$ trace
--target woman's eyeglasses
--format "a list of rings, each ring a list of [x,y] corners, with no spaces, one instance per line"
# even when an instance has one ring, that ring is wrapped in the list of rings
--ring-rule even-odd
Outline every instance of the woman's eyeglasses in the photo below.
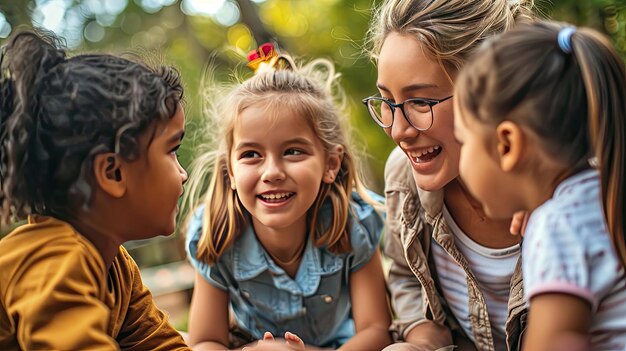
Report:
[[[412,98],[406,100],[400,103],[394,103],[386,98],[378,96],[373,96],[361,100],[367,107],[371,116],[380,127],[389,128],[393,125],[395,109],[399,107],[408,123],[418,130],[423,131],[428,130],[433,125],[433,106],[452,98],[452,95],[442,99]]]

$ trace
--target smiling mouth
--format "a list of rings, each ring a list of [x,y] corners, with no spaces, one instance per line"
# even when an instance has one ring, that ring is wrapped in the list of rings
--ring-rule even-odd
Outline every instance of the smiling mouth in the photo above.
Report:
[[[267,202],[274,203],[282,202],[287,200],[294,196],[296,194],[293,192],[283,192],[283,193],[261,194],[256,196],[260,199]]]
[[[414,163],[425,163],[430,161],[437,157],[440,153],[441,153],[442,149],[440,146],[436,145],[436,146],[431,147],[419,153],[411,153],[410,156]]]

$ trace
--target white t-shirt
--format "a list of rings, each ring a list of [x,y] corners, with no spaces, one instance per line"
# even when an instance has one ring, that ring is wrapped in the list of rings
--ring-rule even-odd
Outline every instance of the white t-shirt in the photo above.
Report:
[[[598,171],[588,170],[575,175],[562,182],[556,189],[552,198],[534,211],[530,217],[523,243],[523,274],[525,291],[528,300],[541,293],[562,293],[576,296],[591,303],[593,316],[590,332],[593,350],[626,350],[626,281],[623,267],[616,255],[611,243],[604,216]]]
[[[505,338],[505,326],[508,315],[508,301],[510,290],[510,284],[520,253],[520,246],[516,245],[502,249],[493,249],[482,246],[472,240],[460,229],[444,206],[443,212],[444,218],[454,236],[456,246],[468,262],[470,270],[478,282],[479,287],[487,305],[487,309],[494,339],[494,344],[497,351],[507,350]],[[469,317],[469,309],[467,277],[463,269],[439,244],[432,240],[433,255],[442,292],[451,310],[465,332],[471,340],[475,341]]]

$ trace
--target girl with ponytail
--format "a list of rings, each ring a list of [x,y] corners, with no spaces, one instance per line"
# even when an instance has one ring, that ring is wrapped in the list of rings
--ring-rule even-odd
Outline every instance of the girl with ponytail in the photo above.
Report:
[[[11,36],[0,54],[0,226],[23,220],[28,221],[0,240],[0,350],[55,350],[117,349],[148,350],[188,350],[182,338],[153,303],[150,293],[142,283],[138,267],[121,244],[128,240],[143,239],[174,233],[178,201],[187,175],[178,162],[175,152],[181,142],[184,129],[184,113],[180,104],[183,92],[177,72],[170,67],[150,68],[142,64],[111,55],[93,54],[68,57],[56,38],[50,35],[24,31]]]
[[[576,336],[590,342],[589,347],[594,350],[624,350],[626,343],[626,293],[624,232],[626,192],[624,185],[626,161],[626,74],[624,63],[606,38],[594,30],[555,23],[538,23],[505,34],[485,46],[460,74],[455,89],[455,135],[461,144],[460,174],[470,193],[481,202],[487,215],[493,218],[507,218],[519,210],[532,211],[525,234],[522,254],[525,295],[530,305],[528,326],[523,345],[525,350],[538,351],[564,349],[561,343]]]

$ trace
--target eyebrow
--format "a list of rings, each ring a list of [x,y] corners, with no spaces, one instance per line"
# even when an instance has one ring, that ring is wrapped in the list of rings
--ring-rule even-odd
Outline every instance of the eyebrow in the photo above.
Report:
[[[438,85],[434,84],[423,84],[415,83],[417,84],[413,84],[403,87],[401,90],[401,92],[405,93],[414,91],[432,88],[438,88]],[[383,90],[387,92],[391,91],[381,83],[377,83],[376,85],[378,89]]]
[[[185,131],[183,130],[173,135],[168,139],[168,143],[173,143],[182,141],[182,140],[184,137]]]
[[[306,146],[312,146],[313,144],[312,142],[307,139],[299,137],[291,139],[290,139],[281,144],[281,146],[293,144],[298,144]],[[260,147],[260,143],[248,142],[244,142],[237,144],[236,150],[240,150],[246,148],[251,148]]]

